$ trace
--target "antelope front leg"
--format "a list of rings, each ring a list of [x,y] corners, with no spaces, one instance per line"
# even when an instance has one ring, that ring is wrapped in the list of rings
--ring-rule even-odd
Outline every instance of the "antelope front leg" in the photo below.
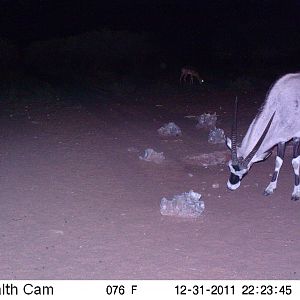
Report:
[[[285,143],[282,142],[277,145],[277,154],[275,164],[275,168],[271,181],[267,187],[264,192],[264,195],[267,196],[273,193],[275,190],[277,186],[278,175],[282,165],[285,152],[285,147],[286,147]]]
[[[293,141],[293,156],[292,165],[294,170],[295,178],[295,182],[291,200],[296,201],[300,199],[300,182],[299,175],[300,157],[299,152],[300,138],[294,138]]]
[[[181,73],[179,81],[180,81],[180,83],[181,85],[183,80],[185,83],[186,79],[186,74],[183,70],[182,73]]]
[[[183,75],[185,74],[182,73],[179,80],[180,84],[182,83]]]
[[[187,79],[188,74],[185,73],[183,77],[183,80],[185,84]]]

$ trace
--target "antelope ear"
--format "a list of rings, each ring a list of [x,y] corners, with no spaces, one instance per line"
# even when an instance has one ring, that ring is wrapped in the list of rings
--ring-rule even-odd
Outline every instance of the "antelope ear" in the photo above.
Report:
[[[232,143],[230,138],[228,137],[226,137],[226,144],[227,146],[231,151],[232,147]]]

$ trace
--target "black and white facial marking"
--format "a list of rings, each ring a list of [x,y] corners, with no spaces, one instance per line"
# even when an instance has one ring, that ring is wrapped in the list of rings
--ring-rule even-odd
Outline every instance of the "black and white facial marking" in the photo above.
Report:
[[[236,190],[240,185],[240,183],[242,179],[248,171],[248,169],[242,168],[238,165],[232,165],[232,161],[229,161],[228,165],[230,170],[230,175],[229,179],[227,183],[227,187],[231,190]]]
[[[261,134],[258,139],[254,143],[250,143],[252,147],[250,153],[248,150],[247,152],[242,148],[237,146],[237,97],[235,102],[233,123],[232,121],[231,139],[227,137],[226,142],[227,145],[231,151],[231,159],[228,164],[230,171],[230,175],[229,179],[227,183],[227,187],[231,190],[236,190],[240,185],[242,179],[249,170],[253,162],[265,159],[270,153],[269,151],[264,152],[259,155],[257,153],[265,138],[269,130],[273,120],[275,113],[274,111],[271,116],[262,133],[259,131]]]

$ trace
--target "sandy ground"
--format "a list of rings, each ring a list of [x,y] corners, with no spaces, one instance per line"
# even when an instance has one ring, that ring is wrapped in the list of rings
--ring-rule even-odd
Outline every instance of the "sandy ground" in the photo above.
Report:
[[[278,189],[274,195],[265,198],[262,194],[269,181],[274,168],[274,155],[265,162],[254,165],[238,191],[232,192],[226,189],[228,174],[226,165],[204,167],[186,162],[185,157],[218,151],[227,151],[224,145],[212,145],[207,142],[207,131],[195,129],[196,121],[185,116],[216,112],[219,117],[218,125],[229,134],[234,94],[209,92],[196,89],[187,91],[162,92],[152,91],[138,95],[109,99],[95,98],[74,100],[83,103],[56,107],[30,106],[28,113],[16,112],[10,113],[2,112],[0,123],[1,146],[0,183],[0,223],[1,233],[0,256],[0,279],[300,279],[299,231],[300,225],[300,203],[290,200],[294,181],[291,165],[291,148],[287,149],[286,160],[280,175]],[[202,194],[205,205],[205,213],[196,219],[161,216],[159,205],[161,197],[169,198],[192,189]],[[239,124],[240,134],[244,133],[263,98],[262,94],[240,96]],[[182,138],[162,138],[157,133],[158,128],[171,120],[180,126],[183,132]],[[142,161],[138,158],[148,147],[165,154],[166,160],[161,164]]]

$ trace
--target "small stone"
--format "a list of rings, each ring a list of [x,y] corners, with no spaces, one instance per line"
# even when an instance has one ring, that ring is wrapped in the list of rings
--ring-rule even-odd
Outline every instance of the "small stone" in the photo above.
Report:
[[[219,183],[216,183],[212,184],[212,187],[215,189],[219,188]]]

